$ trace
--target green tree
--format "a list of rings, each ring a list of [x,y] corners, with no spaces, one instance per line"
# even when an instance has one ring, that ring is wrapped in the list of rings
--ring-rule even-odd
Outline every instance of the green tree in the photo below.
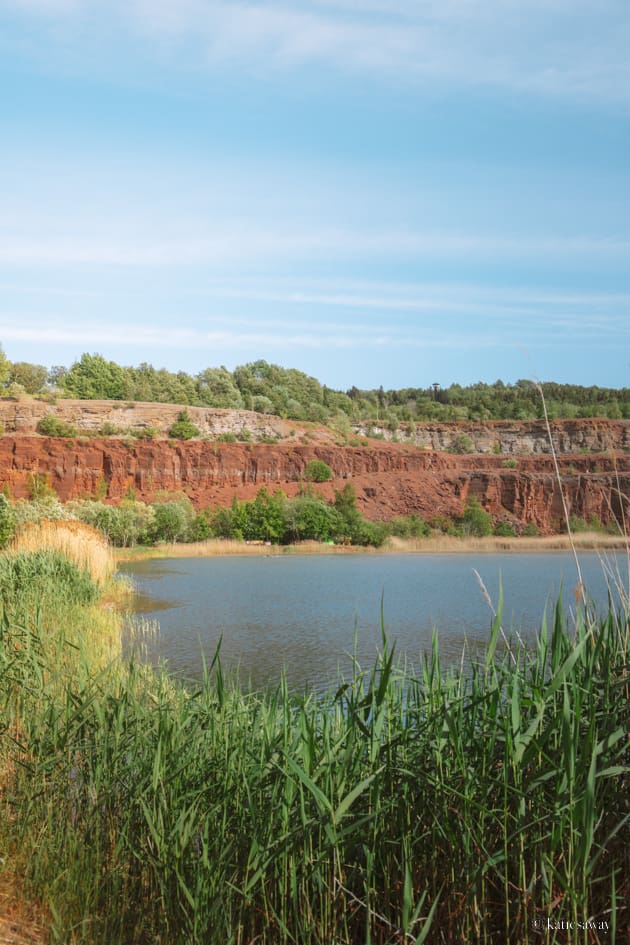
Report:
[[[472,496],[468,501],[461,520],[463,533],[477,537],[483,537],[492,534],[493,528],[493,523],[492,516],[484,510],[476,497]]]
[[[103,399],[120,400],[125,399],[130,395],[131,379],[125,370],[113,361],[108,361],[100,354],[85,354],[59,379],[59,385],[65,396],[81,399]]]
[[[153,520],[150,534],[153,541],[172,542],[179,542],[189,540],[190,529],[195,516],[194,510],[188,498],[172,501],[152,503],[153,515]]]
[[[290,542],[304,540],[330,541],[339,530],[339,515],[336,509],[330,504],[315,496],[306,494],[299,496],[287,503],[285,513],[286,541]]]
[[[231,374],[225,367],[221,366],[220,368],[207,368],[196,376],[197,392],[201,403],[220,408],[233,409],[241,409],[243,405],[243,398]]]
[[[270,495],[267,489],[263,487],[259,491],[255,499],[246,506],[247,517],[243,533],[245,539],[267,541],[278,543],[286,532],[286,527],[284,511],[284,504],[286,497],[282,494]]]
[[[7,381],[9,376],[10,368],[10,363],[7,359],[4,350],[0,344],[0,386],[4,385]]]
[[[19,384],[27,394],[33,395],[39,393],[44,387],[46,383],[48,375],[48,371],[46,367],[42,365],[33,364],[26,362],[15,362],[11,364],[8,376],[8,384]]]

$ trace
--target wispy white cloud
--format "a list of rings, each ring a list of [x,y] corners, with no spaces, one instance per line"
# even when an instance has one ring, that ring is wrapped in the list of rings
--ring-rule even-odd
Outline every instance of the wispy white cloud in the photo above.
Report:
[[[56,233],[49,236],[31,237],[0,230],[0,266],[42,266],[75,265],[138,267],[216,266],[247,261],[249,265],[271,261],[282,263],[298,259],[348,259],[368,261],[377,258],[420,260],[424,259],[533,260],[543,261],[553,259],[610,261],[617,264],[630,260],[630,240],[621,238],[600,238],[589,236],[516,236],[493,234],[380,230],[376,232],[334,228],[299,230],[288,227],[262,228],[253,223],[226,226],[213,231],[170,239],[157,239],[146,232],[111,237],[94,231],[73,232],[72,224],[68,225],[69,234]]]
[[[255,72],[291,69],[315,63],[362,74],[387,74],[399,81],[451,83],[505,88],[538,94],[585,99],[629,100],[630,96],[630,11],[625,0],[600,0],[596,7],[587,0],[513,0],[491,3],[486,0],[392,0],[391,5],[380,0],[315,2],[222,2],[218,0],[36,0],[0,0],[0,6],[53,20],[71,17],[84,26],[78,42],[90,38],[89,48],[98,47],[99,21],[116,22],[116,31],[143,37],[146,45],[157,39],[170,46],[172,66],[181,55],[183,65],[188,66],[192,55],[200,65],[215,66],[231,62]],[[111,28],[102,33],[112,35]]]
[[[366,331],[359,336],[347,328],[322,331],[318,328],[306,329],[289,333],[283,330],[275,333],[267,328],[263,331],[245,331],[232,328],[207,331],[137,326],[125,329],[123,335],[119,326],[94,325],[84,324],[71,329],[42,323],[27,327],[21,326],[10,320],[0,324],[0,336],[6,342],[17,341],[37,344],[85,346],[102,345],[122,347],[204,350],[247,349],[265,351],[272,347],[284,349],[351,349],[355,351],[361,348],[445,348],[453,345],[455,339],[444,335],[430,337],[425,334],[391,332],[386,326],[377,331],[371,326],[366,326]],[[458,338],[457,346],[498,344],[498,340],[475,332],[474,336]]]

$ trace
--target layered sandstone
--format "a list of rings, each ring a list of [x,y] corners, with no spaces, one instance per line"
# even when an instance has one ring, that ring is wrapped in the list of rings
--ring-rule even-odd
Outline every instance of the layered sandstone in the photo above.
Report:
[[[0,399],[0,419],[7,433],[33,434],[43,416],[51,415],[73,426],[81,433],[96,434],[105,427],[132,434],[148,431],[165,437],[183,408],[177,405],[112,401],[62,399],[52,403],[30,398]],[[353,432],[358,436],[373,435],[390,442],[394,439],[427,449],[443,451],[455,448],[462,437],[467,437],[474,453],[515,455],[547,453],[551,450],[545,421],[501,421],[402,424],[395,434],[376,424],[355,423]],[[309,436],[320,440],[334,441],[334,434],[325,428],[243,410],[226,410],[204,407],[186,407],[188,414],[203,436],[213,438],[230,433],[240,437],[286,439],[307,428]],[[590,418],[556,421],[551,424],[555,449],[562,453],[619,451],[630,450],[630,421]]]

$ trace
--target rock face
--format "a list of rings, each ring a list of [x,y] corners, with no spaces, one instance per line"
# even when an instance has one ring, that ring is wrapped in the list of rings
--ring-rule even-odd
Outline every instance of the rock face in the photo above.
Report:
[[[217,436],[228,433],[240,435],[244,433],[256,436],[276,437],[285,435],[290,424],[280,418],[243,410],[226,410],[155,403],[130,403],[119,401],[87,400],[60,400],[54,403],[28,398],[17,399],[0,399],[0,418],[7,432],[28,434],[36,432],[37,425],[43,417],[50,415],[75,427],[81,432],[95,433],[108,426],[122,433],[140,432],[150,430],[166,435],[182,410],[186,410],[191,420],[204,435]]]
[[[75,427],[80,432],[94,434],[107,427],[120,433],[136,433],[150,430],[165,437],[183,408],[177,405],[93,400],[60,400],[53,404],[27,397],[17,400],[0,398],[0,419],[7,433],[33,434],[43,416],[51,415]],[[426,423],[402,424],[396,434],[396,440],[423,448],[442,451],[458,448],[458,441],[467,437],[470,452],[516,456],[551,452],[545,422],[539,421],[488,421],[477,423]],[[304,424],[244,410],[226,410],[202,407],[186,407],[190,418],[204,436],[217,437],[226,434],[241,436],[286,439]],[[630,450],[630,422],[592,418],[577,420],[553,421],[551,425],[555,449],[560,453],[597,452]],[[384,428],[355,424],[354,431],[359,437],[370,434],[391,442],[394,434]],[[320,428],[316,438],[333,441],[332,431]]]
[[[362,513],[372,519],[385,519],[398,514],[416,513],[426,517],[461,514],[468,497],[475,496],[497,520],[536,524],[544,534],[560,529],[563,518],[562,498],[551,455],[540,454],[508,459],[499,455],[458,455],[377,441],[368,447],[339,447],[329,443],[302,445],[197,441],[181,442],[79,437],[68,439],[6,434],[0,440],[0,486],[6,485],[15,498],[27,497],[35,477],[44,477],[63,500],[104,495],[114,503],[130,494],[149,501],[162,491],[185,493],[197,507],[229,504],[234,495],[250,500],[262,486],[295,495],[300,488],[306,463],[317,458],[329,464],[335,478],[314,488],[329,499],[348,482],[353,483]],[[586,518],[595,514],[603,523],[630,518],[630,456],[621,452],[558,456],[563,490],[569,512]],[[625,439],[628,425],[608,424],[599,420],[596,436]]]
[[[464,437],[469,441],[474,452],[486,454],[498,453],[516,456],[551,452],[547,428],[544,420],[528,421],[500,421],[473,423],[432,423],[402,424],[395,437],[423,448],[438,450],[449,450],[457,447]],[[609,450],[630,450],[630,422],[593,418],[588,419],[551,421],[554,449],[559,453],[602,452]],[[390,441],[394,435],[385,429],[358,427],[360,433],[372,432]]]

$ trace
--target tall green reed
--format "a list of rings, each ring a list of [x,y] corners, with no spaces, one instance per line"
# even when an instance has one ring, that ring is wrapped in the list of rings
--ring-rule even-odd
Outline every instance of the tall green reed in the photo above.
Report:
[[[627,926],[630,867],[628,735],[628,616],[612,610],[599,621],[582,606],[571,633],[559,605],[551,627],[543,626],[533,652],[516,643],[500,647],[501,613],[494,619],[486,661],[460,670],[441,667],[436,642],[417,676],[398,665],[386,639],[378,663],[367,674],[358,669],[327,696],[292,697],[285,683],[264,695],[241,692],[237,680],[224,680],[218,659],[194,693],[177,687],[163,675],[135,666],[97,671],[62,640],[56,648],[41,636],[38,621],[30,624],[31,644],[14,649],[10,686],[2,675],[0,691],[6,704],[21,698],[20,762],[5,802],[7,840],[24,850],[30,886],[48,897],[54,915],[53,940],[60,943],[291,943],[552,942],[612,941],[610,929]],[[532,928],[540,916],[574,923],[572,934]],[[588,918],[610,924],[608,933],[577,928]],[[5,620],[3,640],[19,638],[24,628]]]

